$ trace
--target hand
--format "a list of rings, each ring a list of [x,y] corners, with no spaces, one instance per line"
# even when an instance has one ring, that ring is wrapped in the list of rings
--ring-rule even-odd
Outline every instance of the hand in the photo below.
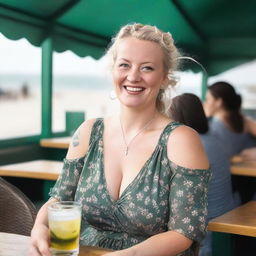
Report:
[[[33,228],[31,234],[31,244],[29,250],[29,256],[51,256],[51,253],[49,247],[50,242],[49,235],[49,230],[47,226],[42,224],[39,224]]]
[[[242,156],[243,160],[247,161],[252,160],[256,160],[256,148],[249,148],[244,150],[239,154]]]

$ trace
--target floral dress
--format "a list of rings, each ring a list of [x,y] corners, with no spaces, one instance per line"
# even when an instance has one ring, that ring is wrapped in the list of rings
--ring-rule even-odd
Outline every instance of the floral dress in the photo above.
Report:
[[[172,122],[167,125],[161,134],[157,145],[154,151],[135,178],[123,192],[118,200],[113,200],[107,189],[104,171],[103,133],[104,127],[103,119],[97,119],[92,129],[88,152],[82,158],[70,160],[64,158],[64,164],[62,172],[55,185],[51,190],[50,196],[59,200],[74,200],[82,203],[82,211],[81,244],[96,246],[118,250],[130,247],[145,240],[151,236],[170,230],[180,233],[194,241],[193,246],[179,255],[194,255],[193,248],[195,244],[202,240],[205,234],[207,210],[207,187],[210,174],[209,170],[190,169],[178,166],[167,158],[167,141],[170,133],[181,124]]]

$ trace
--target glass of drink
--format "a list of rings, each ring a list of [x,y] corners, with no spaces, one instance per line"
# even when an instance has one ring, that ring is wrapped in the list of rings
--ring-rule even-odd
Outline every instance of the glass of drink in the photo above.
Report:
[[[50,238],[50,248],[53,255],[57,255],[74,256],[78,255],[79,251],[80,226],[81,222],[81,204],[77,202],[69,201],[61,201],[63,202],[58,202],[51,204],[48,208],[48,215]]]

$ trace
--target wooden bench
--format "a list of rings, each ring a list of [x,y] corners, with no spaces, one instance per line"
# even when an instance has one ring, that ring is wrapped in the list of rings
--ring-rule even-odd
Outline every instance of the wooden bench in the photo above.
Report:
[[[215,218],[208,223],[208,231],[221,232],[247,236],[256,237],[256,201],[251,201],[241,206],[226,213],[219,217]]]
[[[57,180],[58,177],[62,169],[62,165],[63,165],[61,161],[43,160],[34,160],[36,161],[31,161],[13,164],[0,166],[0,176],[7,176],[16,177],[31,178],[49,180]]]
[[[68,149],[69,145],[71,141],[71,137],[60,137],[62,138],[57,138],[41,139],[40,142],[40,146],[44,147],[53,148]]]

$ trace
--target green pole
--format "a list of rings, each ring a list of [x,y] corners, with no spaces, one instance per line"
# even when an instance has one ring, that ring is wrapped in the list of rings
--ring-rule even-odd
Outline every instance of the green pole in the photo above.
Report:
[[[52,63],[53,59],[52,40],[51,38],[47,38],[42,44],[42,70],[41,74],[42,96],[42,102],[41,123],[41,134],[43,138],[45,137],[49,137],[51,136],[52,124]]]
[[[201,98],[203,102],[205,99],[207,88],[208,77],[207,73],[203,72],[202,71],[202,76],[201,91]]]

